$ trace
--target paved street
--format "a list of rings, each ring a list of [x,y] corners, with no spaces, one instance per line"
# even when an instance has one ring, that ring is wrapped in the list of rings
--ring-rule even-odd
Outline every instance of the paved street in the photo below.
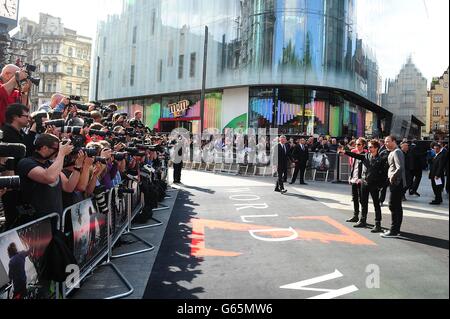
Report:
[[[318,297],[356,299],[377,298],[449,298],[449,288],[449,223],[448,204],[437,208],[429,206],[425,181],[422,198],[409,200],[406,204],[402,239],[383,239],[377,234],[371,234],[369,229],[356,230],[344,221],[353,213],[347,185],[316,182],[306,186],[288,187],[289,193],[285,196],[273,192],[274,187],[271,178],[249,178],[185,171],[176,202],[173,198],[168,205],[174,205],[172,212],[160,213],[168,223],[164,228],[140,231],[143,238],[150,238],[159,246],[155,252],[118,260],[119,267],[138,289],[131,298],[168,299],[302,299]],[[106,285],[95,283],[87,284],[76,297],[82,298],[99,297]],[[389,211],[385,206],[383,226],[387,227],[391,224]],[[116,288],[112,275],[105,273],[103,282]],[[369,223],[373,223],[373,209],[369,215]]]

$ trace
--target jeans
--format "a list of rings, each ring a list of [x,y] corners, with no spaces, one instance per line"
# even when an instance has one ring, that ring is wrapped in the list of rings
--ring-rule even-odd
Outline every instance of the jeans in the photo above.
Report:
[[[403,184],[402,182],[398,185],[391,185],[390,188],[391,195],[390,196],[389,208],[391,212],[392,216],[392,221],[391,232],[396,233],[400,233],[401,227],[403,220],[403,209],[402,205],[403,189]]]
[[[352,184],[352,195],[354,207],[354,214],[355,216],[359,216],[360,211],[361,193],[361,185],[357,184]]]
[[[375,220],[377,223],[381,223],[382,219],[382,213],[379,198],[379,191],[378,187],[376,187],[369,185],[364,185],[362,186],[361,195],[362,215],[362,219],[367,219],[368,212],[369,198],[369,194],[372,198],[375,209]]]

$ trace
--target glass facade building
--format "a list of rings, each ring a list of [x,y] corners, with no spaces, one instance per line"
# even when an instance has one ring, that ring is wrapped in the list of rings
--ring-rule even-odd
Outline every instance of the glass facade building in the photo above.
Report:
[[[127,110],[143,109],[148,126],[164,131],[181,126],[196,132],[203,117],[204,128],[277,128],[288,134],[345,136],[350,135],[379,135],[386,131],[391,114],[378,105],[380,83],[377,64],[373,53],[357,35],[355,0],[124,0],[120,11],[106,16],[99,22],[94,56],[98,58],[98,90],[96,85],[97,67],[93,67],[91,97],[106,102],[115,102]],[[200,92],[202,85],[205,34],[204,25],[209,27],[205,112],[200,115]],[[170,106],[185,100],[189,101],[189,110],[183,114],[172,114]]]

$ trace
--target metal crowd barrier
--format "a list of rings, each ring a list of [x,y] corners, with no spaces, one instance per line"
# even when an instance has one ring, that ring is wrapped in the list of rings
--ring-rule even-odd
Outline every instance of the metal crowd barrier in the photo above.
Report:
[[[272,165],[255,164],[251,163],[247,164],[225,163],[226,162],[212,163],[186,161],[184,164],[184,169],[189,170],[193,170],[207,172],[211,172],[215,174],[221,174],[236,175],[252,177],[268,177],[266,176],[276,177],[276,172],[272,172]],[[314,153],[310,153],[310,157],[306,172],[306,179],[309,180],[316,181],[318,175],[324,175],[325,182],[343,182],[348,180],[349,170],[349,165],[344,156],[336,153],[325,153],[329,162],[328,169],[322,170],[318,167],[314,167],[313,164]],[[288,177],[292,178],[296,166],[292,164],[288,171]]]

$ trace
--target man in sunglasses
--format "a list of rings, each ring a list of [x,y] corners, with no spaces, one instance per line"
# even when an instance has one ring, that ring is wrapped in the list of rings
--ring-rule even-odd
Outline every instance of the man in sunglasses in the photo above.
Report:
[[[69,143],[61,143],[57,136],[46,134],[41,134],[37,139],[35,143],[35,151],[32,157],[27,158],[20,161],[17,170],[21,180],[21,199],[23,204],[30,205],[35,211],[34,219],[38,219],[50,214],[57,213],[61,215],[63,213],[62,190],[74,189],[70,185],[77,184],[81,173],[77,169],[69,179],[62,173],[65,157],[72,153],[74,147]]]

